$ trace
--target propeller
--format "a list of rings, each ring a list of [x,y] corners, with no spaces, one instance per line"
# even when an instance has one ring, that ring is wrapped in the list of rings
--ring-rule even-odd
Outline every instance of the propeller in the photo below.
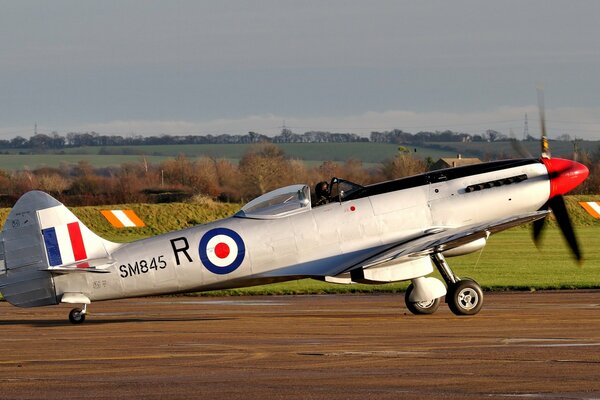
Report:
[[[578,262],[582,262],[582,256],[574,230],[569,216],[566,207],[563,195],[558,195],[548,200],[548,202],[541,208],[545,210],[551,209],[556,219],[560,229],[568,244],[574,256]],[[543,230],[546,225],[546,216],[545,218],[537,220],[533,222],[533,236],[535,244],[539,247],[541,240],[541,235]]]
[[[522,158],[533,158],[532,154],[531,154],[523,144],[522,142],[518,140],[514,137],[510,137],[510,143],[512,148],[517,155]]]
[[[541,158],[551,158],[548,139],[546,132],[545,114],[544,95],[544,90],[543,85],[539,84],[538,83],[537,90],[538,104],[540,121],[541,137]]]
[[[538,86],[537,90],[540,119],[541,137],[541,160],[546,166],[550,180],[550,196],[548,201],[542,206],[541,210],[546,210],[550,209],[553,213],[561,231],[566,240],[573,255],[580,264],[582,260],[582,255],[579,246],[565,203],[563,195],[573,189],[586,179],[590,171],[583,165],[574,161],[557,158],[558,159],[551,159],[549,145],[546,133],[545,112],[544,104],[543,87]],[[535,244],[539,247],[543,230],[546,225],[546,218],[534,221],[533,226],[533,237]]]

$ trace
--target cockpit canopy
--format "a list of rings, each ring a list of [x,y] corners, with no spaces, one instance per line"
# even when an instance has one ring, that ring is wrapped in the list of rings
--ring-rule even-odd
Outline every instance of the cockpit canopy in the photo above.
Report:
[[[260,219],[276,219],[311,210],[310,189],[307,185],[299,184],[280,188],[262,195],[246,204],[235,216],[238,217]]]
[[[311,209],[311,204],[310,189],[308,185],[300,184],[280,188],[262,195],[246,204],[235,216],[243,218],[264,219],[274,219],[281,218],[300,213],[305,212]],[[359,192],[364,187],[357,184],[338,178],[333,178],[329,187],[327,202],[341,202]]]
[[[357,184],[346,180],[334,177],[331,181],[330,186],[330,201],[343,201],[348,198],[360,191],[364,187]]]

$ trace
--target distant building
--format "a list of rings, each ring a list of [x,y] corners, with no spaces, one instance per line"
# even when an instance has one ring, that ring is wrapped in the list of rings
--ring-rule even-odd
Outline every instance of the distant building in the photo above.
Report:
[[[458,154],[456,158],[447,157],[441,158],[436,162],[432,165],[431,170],[437,170],[446,168],[457,167],[466,165],[477,164],[483,162],[478,158],[465,158]]]

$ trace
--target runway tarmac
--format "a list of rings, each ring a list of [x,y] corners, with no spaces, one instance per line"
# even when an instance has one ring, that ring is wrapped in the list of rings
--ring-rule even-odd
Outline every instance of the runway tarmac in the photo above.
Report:
[[[444,304],[433,316],[413,316],[405,309],[402,295],[339,295],[212,298],[200,297],[172,297],[133,299],[91,304],[87,321],[82,325],[72,325],[67,321],[68,306],[28,309],[19,309],[0,302],[0,399],[339,399],[469,399],[473,398],[496,399],[600,399],[600,290],[523,293],[486,293],[484,309],[476,317],[455,317]]]

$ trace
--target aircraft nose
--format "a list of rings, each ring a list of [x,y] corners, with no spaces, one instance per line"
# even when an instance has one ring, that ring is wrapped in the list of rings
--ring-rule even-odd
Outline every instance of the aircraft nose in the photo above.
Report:
[[[585,165],[571,160],[556,158],[549,159],[547,158],[542,158],[542,161],[547,168],[550,179],[550,183],[551,187],[550,192],[550,198],[559,195],[565,194],[572,190],[583,182],[589,176],[589,170]]]

